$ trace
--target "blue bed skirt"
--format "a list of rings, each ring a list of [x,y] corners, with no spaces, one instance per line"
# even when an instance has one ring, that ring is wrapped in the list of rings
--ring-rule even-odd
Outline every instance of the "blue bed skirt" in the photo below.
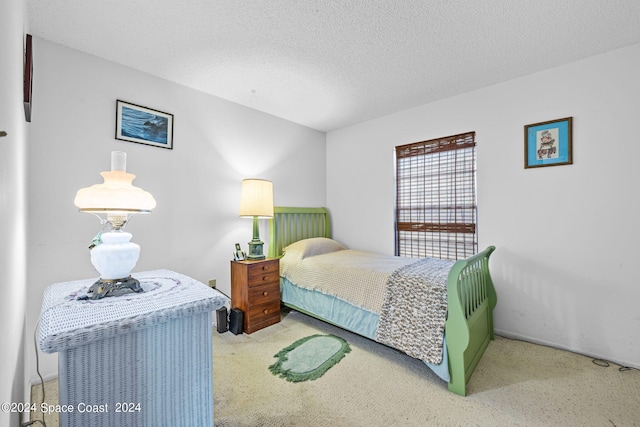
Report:
[[[295,306],[335,325],[373,340],[375,339],[379,318],[378,314],[352,305],[336,297],[296,286],[286,279],[281,277],[280,281],[281,287],[281,302]],[[442,379],[449,383],[450,379],[446,341],[446,336],[443,345],[443,362],[437,365],[424,362],[428,367]]]

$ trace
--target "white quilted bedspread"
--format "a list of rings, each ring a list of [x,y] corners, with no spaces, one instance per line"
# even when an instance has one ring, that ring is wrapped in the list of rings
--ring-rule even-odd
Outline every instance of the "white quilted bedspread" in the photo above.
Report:
[[[285,253],[280,262],[281,270],[281,275],[300,287],[317,291],[348,301],[354,305],[373,312],[377,314],[381,313],[385,295],[386,284],[390,275],[396,270],[402,267],[416,262],[416,259],[396,257],[355,250],[347,249],[301,259],[290,260]]]

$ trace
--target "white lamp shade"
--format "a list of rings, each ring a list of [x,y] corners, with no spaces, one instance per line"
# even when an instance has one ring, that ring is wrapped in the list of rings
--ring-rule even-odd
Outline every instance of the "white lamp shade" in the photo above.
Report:
[[[101,172],[104,182],[90,187],[79,189],[73,203],[84,212],[99,213],[106,212],[112,215],[125,215],[130,213],[149,212],[156,207],[156,201],[150,193],[132,185],[135,175],[126,172],[126,152],[112,151],[111,156],[111,172]]]
[[[244,217],[253,217],[270,218],[274,216],[273,199],[273,185],[270,181],[259,179],[246,179],[242,181],[241,199],[239,216]]]
[[[156,202],[151,194],[139,188],[131,185],[135,175],[121,171],[112,171],[108,172],[101,172],[101,176],[105,179],[102,184],[97,184],[78,190],[73,203],[84,212],[122,211],[123,213],[132,212],[148,212],[156,207]]]

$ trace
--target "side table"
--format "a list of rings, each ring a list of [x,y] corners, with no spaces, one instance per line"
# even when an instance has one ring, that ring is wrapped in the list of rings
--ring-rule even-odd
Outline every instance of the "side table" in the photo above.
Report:
[[[78,296],[85,294],[95,279],[52,284],[45,291],[41,313],[39,340],[41,350],[48,353],[58,352],[60,421],[62,426],[186,426],[213,426],[212,311],[228,303],[228,297],[187,276],[168,270],[155,270],[134,274],[143,288],[143,293],[131,293],[95,300],[77,300]]]
[[[245,333],[249,334],[276,323],[280,322],[280,292],[279,259],[275,258],[256,261],[231,261],[231,302],[232,308],[238,308],[244,312],[244,320],[243,329]]]

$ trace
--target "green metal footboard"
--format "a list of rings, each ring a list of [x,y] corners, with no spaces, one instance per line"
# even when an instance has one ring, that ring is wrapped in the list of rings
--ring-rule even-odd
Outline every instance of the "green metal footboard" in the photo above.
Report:
[[[488,268],[489,258],[495,247],[491,246],[483,251],[467,259],[456,262],[449,273],[448,286],[448,318],[446,324],[446,339],[449,358],[449,366],[451,378],[448,388],[454,393],[465,396],[467,383],[490,341],[494,338],[493,319],[493,310],[497,303],[497,296]]]

